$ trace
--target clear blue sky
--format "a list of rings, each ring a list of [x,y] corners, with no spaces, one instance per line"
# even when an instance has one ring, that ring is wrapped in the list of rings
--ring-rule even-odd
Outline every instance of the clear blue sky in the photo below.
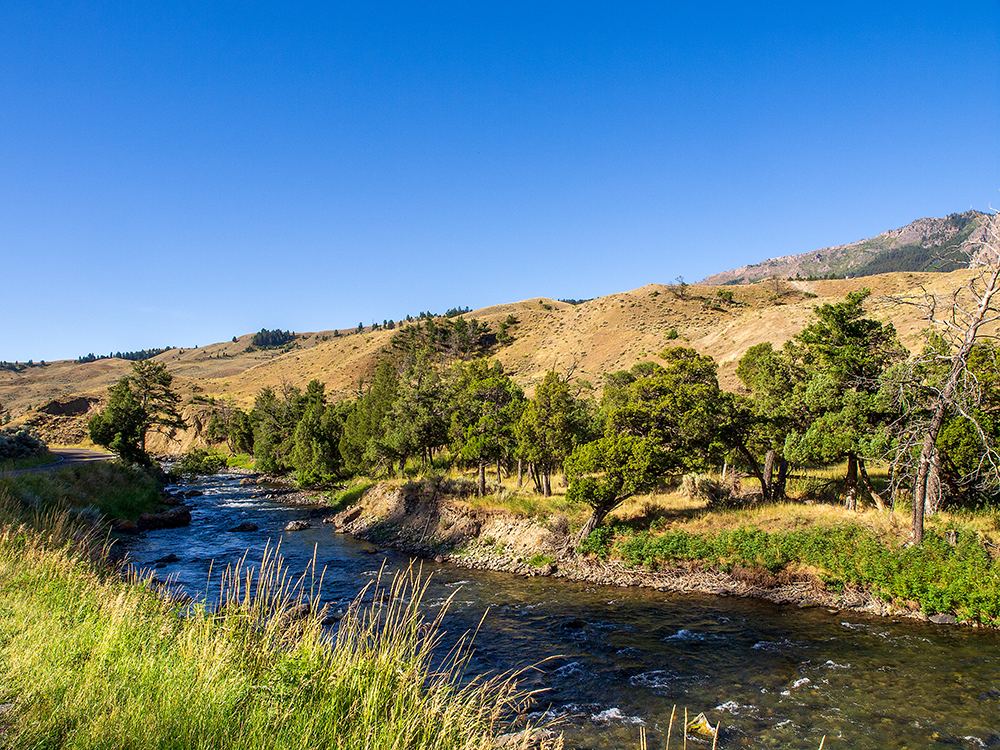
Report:
[[[538,296],[588,298],[682,277],[690,281],[749,262],[861,239],[921,217],[1000,205],[1000,3],[490,3],[283,3],[121,2],[0,3],[0,360],[55,359],[151,347],[204,345],[263,328],[319,330],[468,305],[472,308]]]

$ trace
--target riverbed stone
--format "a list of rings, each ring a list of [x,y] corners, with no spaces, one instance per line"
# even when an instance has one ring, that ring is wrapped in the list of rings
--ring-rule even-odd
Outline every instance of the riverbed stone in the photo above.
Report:
[[[245,521],[235,527],[230,529],[229,528],[229,532],[237,533],[242,532],[250,532],[257,531],[259,527],[254,523],[249,521]]]
[[[116,533],[126,535],[138,535],[140,530],[136,523],[132,521],[123,519],[115,519],[111,521],[111,530]]]
[[[155,563],[175,563],[180,561],[180,558],[175,554],[172,553],[156,560]]]
[[[957,618],[953,615],[945,613],[939,613],[929,617],[928,620],[932,623],[942,625],[952,625],[957,623]]]
[[[311,524],[307,521],[301,520],[293,520],[286,525],[284,529],[286,531],[298,531],[310,528]]]

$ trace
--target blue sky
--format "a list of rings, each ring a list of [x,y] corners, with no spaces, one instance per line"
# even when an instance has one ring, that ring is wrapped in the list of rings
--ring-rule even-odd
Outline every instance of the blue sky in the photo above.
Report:
[[[749,262],[861,239],[921,217],[1000,205],[1000,1],[975,3],[721,3],[717,4],[517,3],[360,4],[124,2],[0,3],[0,282],[5,293],[0,360],[57,359],[116,350],[208,344],[260,329],[322,330],[460,306],[476,307],[534,297],[588,298],[682,277],[690,281]]]

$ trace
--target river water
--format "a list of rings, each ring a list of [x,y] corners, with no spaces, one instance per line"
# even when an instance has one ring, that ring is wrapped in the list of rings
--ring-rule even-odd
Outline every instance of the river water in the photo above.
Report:
[[[817,748],[825,735],[825,748],[1000,748],[1000,633],[870,617],[846,611],[803,609],[751,600],[665,593],[654,590],[591,586],[550,578],[527,578],[423,561],[423,571],[433,574],[425,600],[430,615],[454,594],[444,625],[450,639],[474,628],[489,610],[476,642],[472,672],[503,671],[550,659],[529,673],[525,687],[541,690],[533,710],[563,718],[568,749],[639,748],[639,726],[645,726],[650,748],[662,749],[672,708],[706,713],[711,723],[722,722],[719,748]],[[193,500],[191,527],[158,531],[125,542],[135,563],[173,581],[195,598],[212,600],[215,590],[208,582],[210,563],[217,572],[247,554],[248,563],[259,560],[266,544],[277,545],[291,570],[303,571],[315,553],[318,568],[326,567],[322,598],[334,608],[344,608],[384,565],[389,574],[411,565],[409,556],[381,549],[333,531],[312,509],[283,506],[265,499],[262,488],[238,486],[237,477],[215,476],[192,485],[206,494]],[[295,532],[282,531],[294,519],[312,520],[312,528]],[[257,533],[227,533],[244,520],[259,525]],[[155,561],[172,553],[181,561],[157,567]],[[676,724],[672,746],[680,747]],[[710,747],[691,738],[690,747]]]

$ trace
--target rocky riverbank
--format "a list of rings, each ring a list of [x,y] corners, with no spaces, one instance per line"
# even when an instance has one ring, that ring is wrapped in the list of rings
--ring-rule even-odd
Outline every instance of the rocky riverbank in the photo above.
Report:
[[[459,499],[409,485],[402,488],[382,483],[371,488],[356,505],[323,520],[341,531],[377,544],[474,569],[500,571],[526,576],[548,576],[608,586],[639,586],[669,591],[755,598],[798,607],[824,607],[831,610],[848,610],[886,617],[907,617],[951,625],[956,619],[948,614],[928,618],[914,604],[886,602],[865,589],[848,586],[833,592],[816,575],[802,574],[772,576],[758,570],[735,569],[730,573],[696,562],[676,565],[657,571],[632,568],[618,561],[605,561],[575,553],[566,518],[531,519],[501,510],[480,510]]]

